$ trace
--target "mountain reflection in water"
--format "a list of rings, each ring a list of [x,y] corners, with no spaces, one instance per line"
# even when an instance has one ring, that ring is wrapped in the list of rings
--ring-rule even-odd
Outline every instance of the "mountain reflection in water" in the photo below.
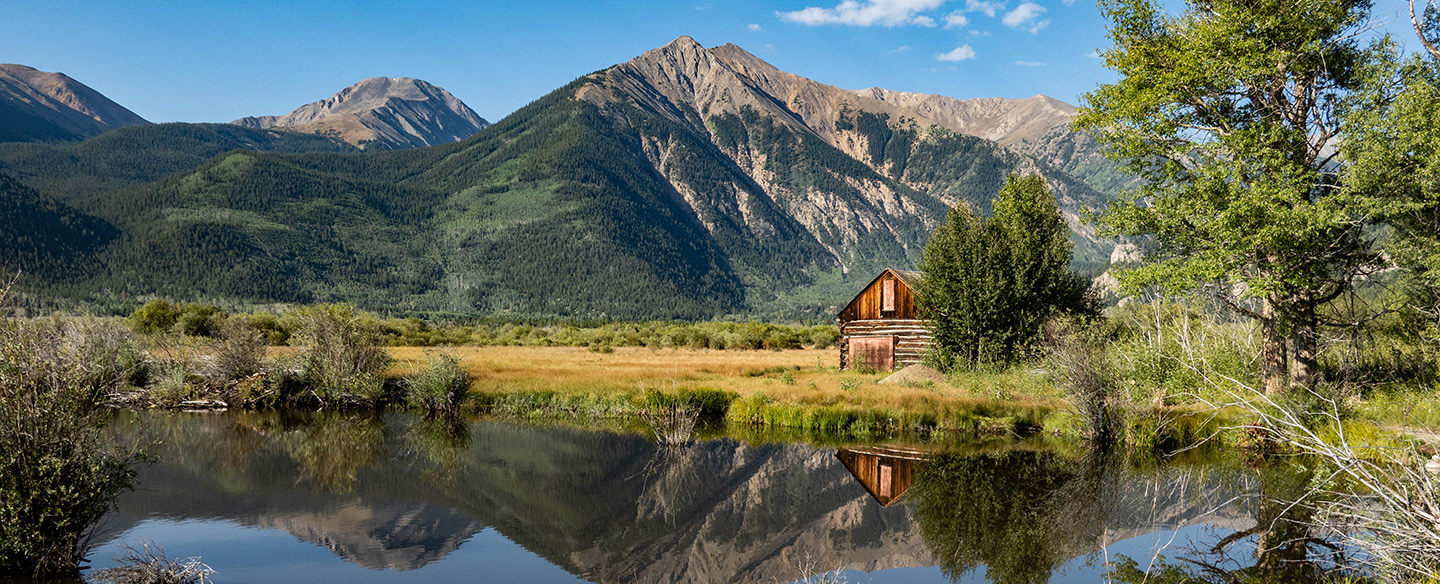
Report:
[[[871,572],[850,581],[983,580],[994,582],[1092,581],[1104,568],[1086,565],[1086,556],[1119,541],[1143,563],[1178,530],[1208,538],[1207,547],[1227,533],[1255,526],[1258,509],[1246,496],[1261,491],[1260,476],[1236,465],[1207,460],[1136,468],[1112,460],[1021,445],[941,449],[932,453],[886,448],[827,449],[805,444],[708,439],[680,451],[660,452],[641,435],[485,421],[444,422],[405,415],[289,414],[241,412],[209,415],[123,414],[119,432],[143,432],[159,462],[141,469],[139,490],[123,497],[98,540],[106,543],[91,556],[96,567],[106,567],[118,545],[152,537],[173,556],[203,553],[219,582],[331,580],[341,570],[347,583],[403,580],[405,574],[471,574],[480,579],[560,580],[578,578],[599,582],[784,582],[827,571]],[[286,533],[294,544],[268,543],[264,555],[185,549],[186,525],[241,534]],[[492,555],[511,542],[519,548],[502,552],[536,560],[508,577]],[[217,561],[237,553],[246,558],[243,569]],[[316,562],[311,544],[325,547],[332,560]],[[285,554],[310,554],[302,570]],[[534,571],[547,563],[550,575]]]

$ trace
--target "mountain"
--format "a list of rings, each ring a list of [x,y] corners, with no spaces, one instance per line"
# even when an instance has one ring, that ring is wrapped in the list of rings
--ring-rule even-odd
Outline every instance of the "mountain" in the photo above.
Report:
[[[63,74],[40,71],[27,66],[15,64],[0,64],[0,142],[23,141],[65,140],[92,136],[117,128],[148,123],[147,121],[87,86]]]
[[[84,272],[70,293],[224,299],[241,303],[346,301],[385,311],[491,313],[629,318],[708,318],[736,314],[826,320],[882,267],[913,268],[930,234],[954,204],[988,213],[991,199],[1012,172],[1043,175],[1074,229],[1076,268],[1101,271],[1112,247],[1077,222],[1081,208],[1103,204],[1109,194],[1082,176],[1085,137],[1067,132],[1069,109],[1047,98],[977,105],[944,98],[844,90],[784,72],[732,44],[709,48],[683,37],[622,64],[576,79],[465,140],[424,148],[362,153],[304,152],[292,134],[273,138],[285,147],[266,147],[253,135],[228,137],[215,127],[172,128],[154,137],[157,164],[139,176],[121,164],[96,164],[102,151],[0,149],[0,165],[29,186],[114,225],[122,233],[96,255],[103,269]],[[199,166],[173,170],[197,159],[170,148],[194,133]],[[253,145],[220,150],[245,139]]]
[[[297,132],[316,133],[334,136],[352,144],[370,149],[406,149],[456,142],[470,137],[490,124],[446,90],[419,79],[377,77],[364,80],[326,99],[305,105],[283,116],[244,117],[230,123],[255,129],[282,128]]]
[[[258,130],[223,124],[164,123],[125,127],[77,142],[58,142],[0,143],[0,168],[31,187],[65,201],[75,201],[158,180],[175,173],[196,168],[219,154],[237,149],[261,152],[358,152],[357,148],[331,137],[278,130]]]

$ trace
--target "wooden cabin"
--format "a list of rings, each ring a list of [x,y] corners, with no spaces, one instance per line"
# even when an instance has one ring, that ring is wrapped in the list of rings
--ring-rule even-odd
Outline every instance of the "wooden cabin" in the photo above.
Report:
[[[910,486],[916,462],[923,460],[923,453],[914,450],[878,447],[858,447],[842,449],[836,452],[836,456],[853,476],[882,507],[886,507],[898,500],[903,496]]]
[[[933,338],[926,323],[917,317],[914,287],[920,276],[920,272],[886,269],[857,295],[837,316],[840,332],[840,369],[849,369],[861,365],[881,371],[889,371],[921,362]]]

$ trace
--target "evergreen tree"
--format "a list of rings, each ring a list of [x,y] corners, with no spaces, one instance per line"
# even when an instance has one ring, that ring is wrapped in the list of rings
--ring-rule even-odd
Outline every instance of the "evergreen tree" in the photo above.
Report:
[[[921,312],[930,320],[935,342],[930,359],[942,368],[1014,361],[1034,342],[1045,320],[1058,312],[1089,312],[1085,283],[1069,269],[1071,243],[1054,198],[1039,176],[1018,177],[1011,175],[992,203],[994,214],[987,221],[964,206],[954,207],[926,245],[920,265],[923,276],[918,290]]]

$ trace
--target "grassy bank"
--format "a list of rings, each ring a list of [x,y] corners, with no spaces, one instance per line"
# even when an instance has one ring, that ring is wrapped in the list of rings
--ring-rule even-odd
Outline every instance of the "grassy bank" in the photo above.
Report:
[[[471,408],[480,412],[534,419],[569,418],[587,420],[635,417],[652,403],[656,394],[696,401],[708,415],[733,429],[759,428],[835,434],[865,439],[905,434],[921,439],[933,433],[974,436],[1047,434],[1071,438],[1079,436],[1082,426],[1068,403],[1042,370],[1020,366],[993,372],[957,372],[940,381],[881,384],[886,372],[839,371],[836,350],[736,351],[624,348],[601,354],[576,347],[507,347],[387,348],[396,361],[386,374],[397,379],[413,375],[440,354],[454,355],[473,380]],[[1178,448],[1212,436],[1226,419],[1192,407],[1170,406],[1133,421],[1131,431],[1143,437],[1142,445]]]

